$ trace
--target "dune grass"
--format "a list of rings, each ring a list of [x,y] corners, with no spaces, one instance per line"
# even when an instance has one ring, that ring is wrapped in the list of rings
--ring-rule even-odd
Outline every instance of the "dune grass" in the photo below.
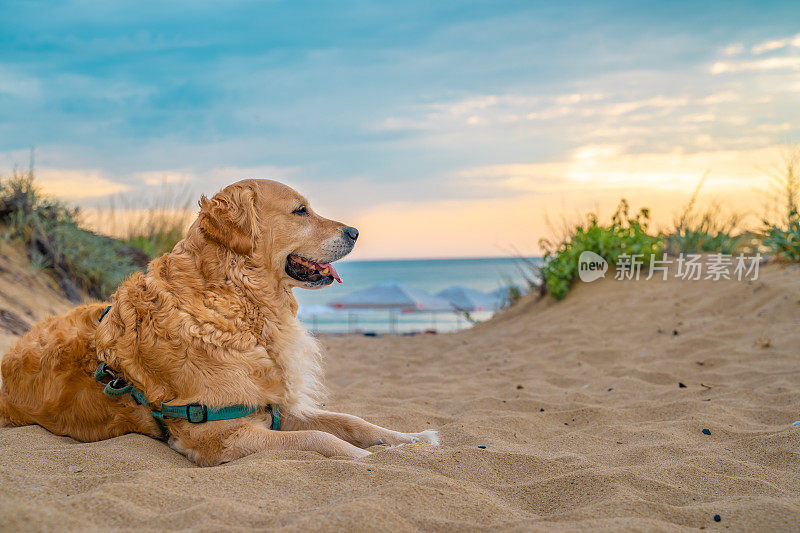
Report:
[[[194,194],[186,185],[163,182],[156,193],[144,198],[138,198],[135,203],[124,197],[111,197],[108,208],[100,210],[102,214],[100,218],[94,225],[99,226],[112,233],[125,244],[141,250],[151,258],[159,256],[172,250],[176,243],[182,239],[193,217]]]
[[[28,171],[14,171],[11,175],[0,179],[0,238],[4,241],[20,241],[25,247],[33,267],[51,273],[66,296],[75,302],[82,299],[82,291],[95,298],[107,298],[127,276],[145,267],[152,258],[170,251],[183,236],[192,216],[190,208],[193,195],[184,187],[175,187],[165,184],[149,199],[139,199],[139,204],[134,206],[111,200],[109,208],[104,210],[105,219],[94,225],[107,229],[114,228],[118,238],[114,238],[88,230],[85,218],[80,210],[45,195],[36,185],[32,162]]]
[[[81,301],[81,290],[96,298],[106,298],[123,279],[138,269],[124,243],[81,228],[78,223],[79,211],[60,202],[46,197],[35,186],[33,171],[15,172],[10,176],[0,180],[0,221],[4,240],[23,243],[33,266],[52,273],[62,291],[73,301]]]
[[[732,254],[744,247],[748,242],[748,233],[743,230],[743,216],[738,213],[725,214],[719,204],[713,203],[704,211],[696,210],[697,198],[708,175],[707,172],[700,180],[689,201],[675,219],[672,230],[664,236],[666,252],[674,256],[683,253],[715,253]]]
[[[770,174],[779,204],[783,206],[782,215],[778,221],[774,222],[764,219],[762,231],[763,244],[773,255],[778,260],[788,262],[800,262],[800,146],[786,151],[784,155],[783,166]]]

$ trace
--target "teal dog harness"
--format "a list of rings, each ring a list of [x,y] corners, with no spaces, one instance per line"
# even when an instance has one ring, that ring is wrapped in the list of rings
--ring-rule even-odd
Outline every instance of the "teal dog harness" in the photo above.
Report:
[[[104,362],[100,362],[94,373],[94,379],[105,386],[103,392],[108,398],[117,398],[129,394],[137,404],[149,407],[154,418],[165,433],[164,417],[183,419],[193,423],[234,419],[244,417],[254,413],[262,408],[243,405],[235,405],[219,408],[214,408],[201,404],[196,403],[185,405],[170,405],[162,404],[160,409],[153,408],[144,393],[123,378],[116,372],[108,367]],[[272,415],[271,429],[277,431],[281,429],[281,423],[279,406],[275,404],[264,406]],[[109,305],[103,312],[100,318],[101,322],[111,308]]]

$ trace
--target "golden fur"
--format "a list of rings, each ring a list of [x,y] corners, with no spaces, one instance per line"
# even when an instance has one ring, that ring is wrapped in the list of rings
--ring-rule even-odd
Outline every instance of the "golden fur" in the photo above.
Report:
[[[381,428],[349,415],[327,412],[317,408],[321,392],[320,347],[296,319],[297,304],[291,289],[308,285],[289,276],[283,269],[288,255],[295,254],[321,262],[333,262],[351,251],[354,240],[346,240],[343,224],[317,216],[309,207],[305,217],[292,212],[308,201],[290,188],[270,180],[247,180],[228,186],[210,199],[201,198],[198,218],[172,252],[152,261],[145,273],[134,274],[116,290],[108,316],[99,322],[105,304],[86,305],[34,326],[2,359],[0,390],[0,425],[38,424],[59,435],[67,435],[82,441],[96,441],[134,432],[158,438],[162,435],[148,408],[136,404],[130,396],[114,399],[106,398],[92,373],[102,360],[142,391],[153,405],[202,403],[214,408],[238,403],[253,406],[279,404],[282,415],[282,431],[269,430],[270,412],[260,411],[239,419],[192,424],[184,420],[166,418],[171,446],[199,465],[214,465],[267,449],[296,449],[354,458],[370,454],[362,448],[378,444],[396,445],[419,441],[437,443],[436,432],[406,434]]]

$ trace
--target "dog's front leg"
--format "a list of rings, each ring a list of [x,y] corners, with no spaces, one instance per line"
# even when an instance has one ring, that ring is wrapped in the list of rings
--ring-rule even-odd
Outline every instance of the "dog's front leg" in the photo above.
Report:
[[[195,435],[185,434],[175,437],[169,442],[172,447],[200,466],[211,466],[239,459],[256,452],[268,450],[296,450],[317,452],[327,457],[338,456],[357,458],[366,457],[371,454],[327,432],[316,430],[288,431],[276,431],[268,429],[261,423],[246,423],[226,432],[224,436],[217,433],[208,434],[199,432]]]
[[[393,446],[416,442],[424,442],[436,445],[439,441],[437,431],[429,430],[416,433],[403,433],[391,430],[375,425],[355,416],[347,414],[330,412],[315,409],[303,412],[301,416],[289,413],[284,418],[283,427],[288,430],[320,430],[331,434],[354,445],[364,448],[375,445],[382,444]]]

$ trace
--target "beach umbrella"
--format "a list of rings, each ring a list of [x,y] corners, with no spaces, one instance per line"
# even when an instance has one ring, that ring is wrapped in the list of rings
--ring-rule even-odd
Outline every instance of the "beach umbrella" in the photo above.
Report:
[[[443,290],[435,295],[448,301],[458,311],[476,312],[487,311],[493,311],[496,307],[497,298],[477,290],[462,286],[453,286]]]
[[[336,309],[377,309],[398,310],[404,312],[440,312],[453,310],[451,304],[446,300],[433,295],[427,292],[396,281],[388,281],[354,292],[343,298],[331,301],[328,305]]]
[[[390,314],[390,325],[392,332],[396,332],[396,312],[411,313],[426,312],[434,313],[438,312],[453,311],[452,306],[448,301],[421,290],[396,281],[387,281],[352,293],[346,297],[329,302],[330,307],[339,309],[389,310]]]

